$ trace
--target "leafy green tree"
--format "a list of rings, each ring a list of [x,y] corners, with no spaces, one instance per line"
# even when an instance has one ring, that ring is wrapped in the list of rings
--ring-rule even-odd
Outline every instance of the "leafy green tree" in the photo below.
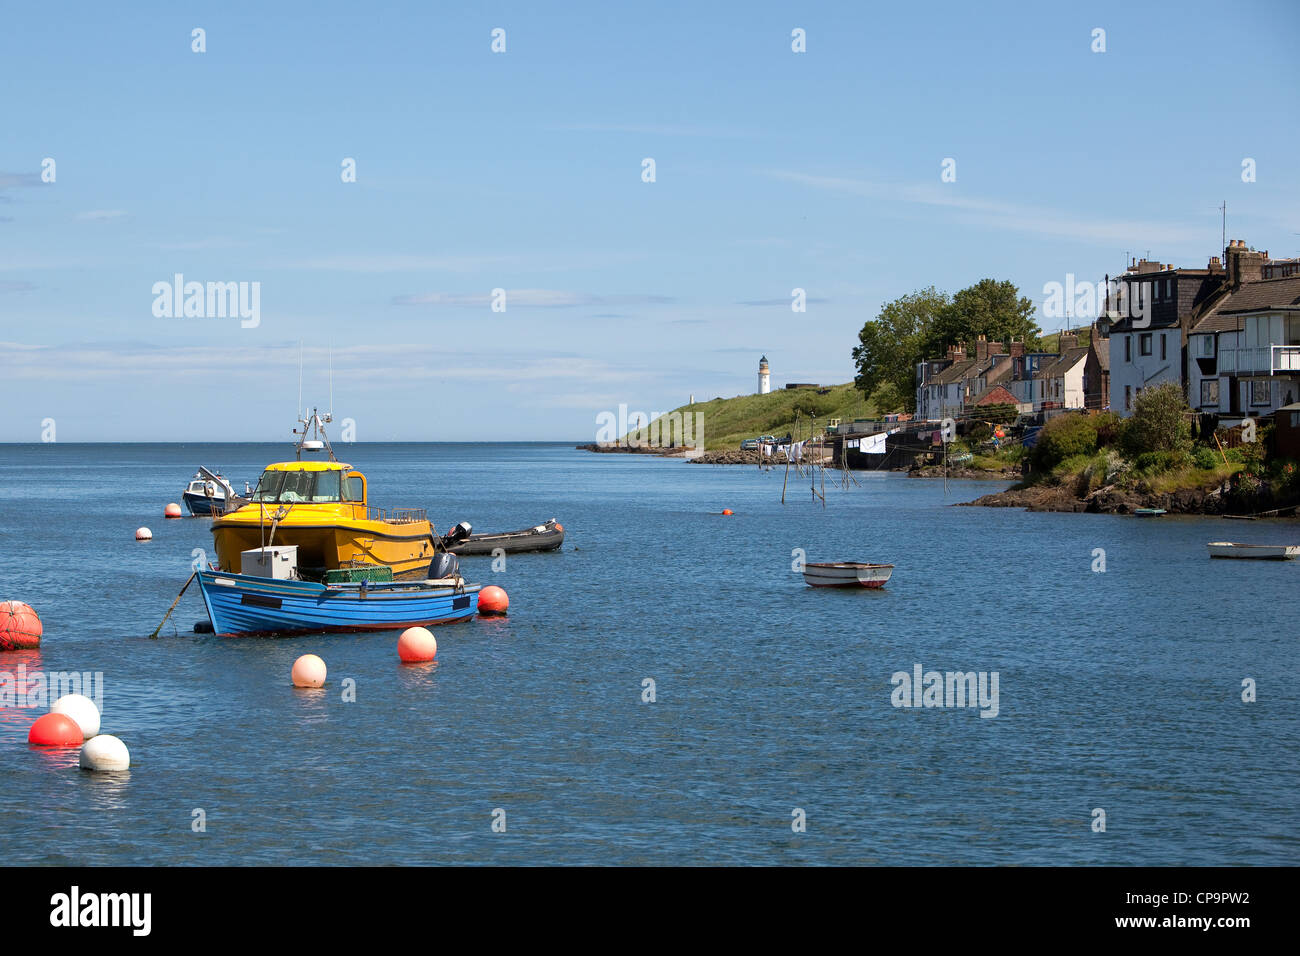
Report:
[[[915,410],[916,366],[924,357],[924,342],[937,316],[949,303],[949,296],[932,287],[903,296],[884,305],[875,319],[867,322],[859,333],[859,345],[853,349],[852,356],[858,370],[854,383],[868,399],[880,389],[878,405],[883,409],[902,407]]]
[[[1036,349],[1041,330],[1033,320],[1034,304],[1030,299],[1019,295],[1018,289],[1011,281],[986,278],[956,293],[945,307],[940,310],[925,336],[922,344],[926,357],[937,357],[944,354],[947,346],[965,341],[969,353],[980,335],[1007,345],[1012,338],[1025,342],[1028,350]]]
[[[1133,414],[1124,427],[1121,442],[1124,451],[1131,459],[1148,452],[1179,452],[1191,449],[1190,424],[1185,414],[1190,410],[1180,385],[1174,382],[1166,382],[1142,389],[1135,399]]]

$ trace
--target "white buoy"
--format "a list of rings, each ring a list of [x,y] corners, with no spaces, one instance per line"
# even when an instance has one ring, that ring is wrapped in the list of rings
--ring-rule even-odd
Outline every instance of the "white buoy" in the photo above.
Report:
[[[92,700],[80,694],[67,694],[59,698],[51,709],[51,713],[58,713],[70,717],[80,728],[85,739],[89,740],[99,734],[101,722],[100,712]]]
[[[146,527],[140,527],[135,533],[135,539],[138,541],[146,541],[152,539],[152,532]]]
[[[94,737],[84,744],[80,753],[80,766],[84,769],[96,771],[124,771],[130,767],[130,758],[128,748],[120,739],[112,735],[102,734]]]

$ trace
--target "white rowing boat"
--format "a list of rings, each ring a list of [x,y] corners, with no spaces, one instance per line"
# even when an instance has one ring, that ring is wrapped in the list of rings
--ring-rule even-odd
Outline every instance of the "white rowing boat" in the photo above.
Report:
[[[1265,545],[1224,542],[1212,542],[1207,545],[1211,558],[1254,559],[1277,560],[1293,560],[1300,556],[1300,545]]]
[[[894,566],[890,564],[876,564],[849,562],[835,562],[833,563],[809,563],[804,566],[803,574],[806,584],[813,587],[852,587],[881,588],[890,578]]]

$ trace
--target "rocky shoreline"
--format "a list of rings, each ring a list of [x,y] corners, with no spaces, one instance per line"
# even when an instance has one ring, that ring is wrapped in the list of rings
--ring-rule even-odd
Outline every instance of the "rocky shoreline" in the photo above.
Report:
[[[1006,469],[997,472],[979,469],[961,468],[949,468],[946,473],[943,465],[928,465],[924,466],[914,466],[907,470],[907,476],[913,478],[942,479],[946,476],[950,480],[985,480],[1019,482],[1022,478],[1022,473],[1018,467]]]
[[[1294,512],[1297,503],[1277,500],[1270,495],[1234,493],[1228,483],[1218,486],[1183,489],[1167,493],[1144,492],[1112,485],[1098,489],[1080,498],[1068,484],[1016,487],[960,504],[969,506],[1022,508],[1029,511],[1107,514],[1131,514],[1139,508],[1160,508],[1172,514],[1219,515],[1255,515],[1278,510]]]

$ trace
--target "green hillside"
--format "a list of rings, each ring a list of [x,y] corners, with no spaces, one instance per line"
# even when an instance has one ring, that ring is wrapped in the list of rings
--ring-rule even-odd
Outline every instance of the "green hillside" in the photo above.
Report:
[[[815,415],[819,428],[824,428],[829,418],[848,420],[875,417],[876,408],[849,383],[830,387],[828,394],[822,395],[813,390],[778,390],[765,395],[755,394],[684,405],[673,411],[683,414],[703,413],[703,427],[706,450],[737,448],[742,440],[768,434],[782,437],[793,428],[797,411],[802,413],[801,428],[808,429],[810,417]]]
[[[1051,353],[1058,353],[1060,332],[1055,332],[1040,337],[1040,351]],[[1075,333],[1078,337],[1078,346],[1086,346],[1090,343],[1091,335],[1091,327],[1085,327],[1080,329],[1076,329]]]

